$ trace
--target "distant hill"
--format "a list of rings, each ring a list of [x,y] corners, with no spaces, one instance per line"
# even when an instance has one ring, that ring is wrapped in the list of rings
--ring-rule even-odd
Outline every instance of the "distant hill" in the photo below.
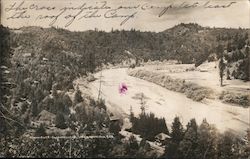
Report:
[[[130,31],[120,30],[122,31],[114,30],[110,32],[98,31],[99,30],[80,32],[72,32],[63,29],[32,27],[21,27],[18,33],[12,32],[12,47],[23,46],[26,51],[35,53],[42,52],[46,54],[49,58],[52,57],[50,53],[59,53],[63,51],[70,52],[73,54],[80,55],[85,62],[84,63],[92,64],[97,67],[101,63],[109,63],[116,64],[129,57],[123,50],[128,50],[137,57],[141,57],[144,61],[153,60],[159,60],[172,59],[177,60],[181,63],[195,63],[196,67],[208,59],[213,60],[217,60],[209,58],[213,55],[219,54],[217,48],[219,44],[223,46],[223,49],[227,50],[227,45],[234,39],[236,35],[240,38],[246,36],[248,38],[235,43],[243,43],[241,48],[234,48],[244,52],[244,47],[248,45],[249,47],[249,36],[250,29],[241,29],[215,28],[203,27],[197,24],[189,23],[191,24],[184,24],[182,23],[162,32],[157,33],[153,32],[143,32],[132,29]]]

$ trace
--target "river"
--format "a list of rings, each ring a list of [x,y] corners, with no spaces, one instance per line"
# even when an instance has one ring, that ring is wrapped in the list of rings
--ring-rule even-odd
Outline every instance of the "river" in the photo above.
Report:
[[[100,76],[102,73],[101,80],[101,98],[105,99],[108,108],[112,113],[120,116],[125,117],[130,113],[131,106],[135,115],[138,115],[141,111],[140,106],[140,101],[134,97],[142,92],[146,98],[146,112],[152,112],[158,117],[164,117],[169,128],[175,116],[179,116],[184,126],[190,119],[195,118],[199,125],[205,117],[210,124],[215,124],[218,130],[222,132],[226,130],[232,131],[240,135],[244,135],[246,132],[246,130],[249,126],[249,108],[238,107],[223,103],[217,100],[206,100],[202,102],[196,102],[188,98],[184,95],[180,93],[171,91],[153,83],[133,77],[129,76],[126,72],[128,68],[120,68],[116,69],[110,69],[104,70],[95,74],[96,79],[93,83],[92,81],[89,86],[92,93],[93,97],[97,99],[100,82]],[[124,82],[128,88],[127,92],[124,94],[119,94],[119,85]]]

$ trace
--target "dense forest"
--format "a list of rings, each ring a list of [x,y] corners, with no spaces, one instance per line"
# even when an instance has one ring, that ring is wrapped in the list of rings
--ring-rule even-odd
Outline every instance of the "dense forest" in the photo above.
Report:
[[[231,132],[227,131],[222,134],[218,133],[218,131],[215,126],[210,124],[204,119],[200,125],[197,125],[195,119],[191,119],[185,128],[182,124],[179,117],[176,117],[173,122],[171,126],[172,130],[170,134],[171,138],[166,144],[165,153],[166,157],[172,159],[198,159],[203,158],[214,159],[218,158],[219,159],[239,159],[248,158],[250,154],[249,146],[241,140],[238,136]]]
[[[193,120],[185,130],[176,117],[173,124],[172,131],[168,131],[164,118],[157,118],[152,114],[143,114],[139,117],[132,118],[134,124],[131,131],[141,135],[143,139],[139,144],[133,136],[127,142],[123,143],[119,132],[121,123],[113,124],[108,113],[104,100],[95,100],[83,94],[73,82],[75,78],[82,77],[87,78],[89,74],[95,72],[104,64],[117,64],[130,57],[144,61],[155,60],[175,59],[182,63],[196,63],[197,66],[207,60],[217,60],[219,53],[223,52],[231,78],[237,78],[249,81],[249,30],[245,29],[204,28],[196,24],[181,24],[160,33],[138,31],[133,29],[129,31],[121,30],[114,30],[110,32],[99,31],[71,32],[67,30],[55,28],[25,27],[18,29],[11,29],[0,26],[1,41],[0,50],[0,65],[1,69],[0,84],[0,138],[0,156],[17,157],[28,155],[42,157],[64,157],[68,155],[69,144],[67,139],[56,142],[52,140],[31,140],[26,136],[79,136],[88,134],[97,135],[106,135],[113,134],[115,139],[105,141],[100,139],[84,141],[75,139],[73,152],[76,157],[155,157],[155,154],[148,150],[148,144],[144,140],[152,140],[156,134],[163,132],[171,136],[171,140],[166,145],[166,155],[170,158],[189,158],[186,156],[192,156],[191,152],[199,151],[197,158],[203,158],[200,156],[206,154],[211,156],[206,158],[224,158],[230,152],[237,156],[241,152],[239,158],[244,158],[247,154],[247,146],[233,139],[229,133],[221,134],[214,146],[214,129],[205,120],[199,127]],[[229,147],[223,148],[224,142],[229,142]],[[145,129],[152,129],[156,125],[159,129],[147,131]],[[241,144],[239,150],[233,147]],[[127,54],[125,50],[129,51],[133,54]],[[223,150],[220,155],[218,148]],[[189,141],[194,138],[195,143]],[[45,118],[46,122],[40,123]],[[48,120],[54,120],[51,124]],[[213,54],[218,56],[213,58]],[[191,149],[187,148],[191,144]],[[69,94],[70,90],[74,93]]]
[[[176,116],[173,120],[171,127],[171,131],[169,131],[164,118],[159,118],[155,117],[153,113],[149,113],[149,114],[145,112],[145,102],[141,102],[141,112],[138,117],[135,117],[132,108],[130,114],[130,120],[132,124],[130,131],[136,134],[139,134],[143,138],[141,142],[146,141],[156,141],[157,134],[162,133],[166,134],[167,137],[161,142],[165,148],[165,153],[161,156],[170,159],[199,159],[203,158],[214,159],[245,159],[249,158],[250,154],[250,150],[249,143],[243,140],[236,134],[230,131],[225,131],[224,133],[220,133],[217,129],[215,125],[209,124],[205,118],[199,126],[194,118],[190,120],[186,126],[183,126],[180,117]],[[133,156],[140,156],[137,152]]]
[[[208,28],[202,27],[197,24],[184,24],[182,23],[178,25],[159,33],[151,32],[142,32],[138,30],[132,29],[130,31],[124,30],[113,30],[109,32],[100,31],[96,29],[94,31],[76,32],[72,32],[63,29],[51,28],[46,29],[37,27],[30,27],[20,28],[17,33],[12,33],[11,44],[13,47],[18,46],[25,48],[25,52],[36,53],[43,53],[43,56],[51,60],[56,60],[52,57],[57,57],[57,60],[63,60],[65,56],[69,55],[77,57],[76,63],[78,62],[79,67],[84,68],[83,72],[90,71],[94,71],[95,67],[101,65],[101,63],[108,64],[106,63],[116,64],[121,62],[125,59],[132,56],[144,61],[153,60],[158,60],[173,59],[177,60],[181,63],[195,63],[197,66],[207,60],[217,60],[216,54],[218,55],[221,51],[228,55],[228,57],[234,60],[228,60],[228,68],[232,65],[238,65],[230,69],[232,73],[234,70],[233,77],[245,80],[249,80],[248,76],[246,59],[249,53],[247,49],[249,46],[249,29]],[[126,54],[125,50],[131,51],[132,55]],[[56,54],[66,54],[61,57]]]
[[[106,110],[105,100],[100,100],[96,101],[90,97],[82,95],[78,86],[73,87],[73,80],[81,75],[86,75],[86,70],[80,67],[79,59],[73,55],[67,52],[64,53],[40,52],[38,46],[22,46],[24,45],[13,46],[11,42],[12,38],[9,29],[1,26],[1,94],[0,121],[1,125],[0,132],[0,140],[2,144],[0,146],[0,156],[11,157],[29,156],[50,157],[68,156],[68,144],[69,140],[60,141],[59,143],[55,143],[54,139],[42,140],[34,140],[29,137],[54,136],[79,136],[88,134],[95,135],[109,135],[113,129],[109,119],[109,115]],[[97,147],[104,143],[103,138],[89,141],[77,148],[77,152],[79,156],[87,156],[104,155],[109,153],[106,148],[112,149],[108,147],[103,148]],[[84,147],[90,151],[80,154],[79,149]],[[74,91],[70,97],[69,93],[69,89]],[[96,151],[94,147],[88,149],[89,145],[96,146]],[[108,139],[104,141],[111,142]],[[44,55],[51,55],[51,57],[47,56]],[[117,142],[120,142],[118,137]],[[116,142],[116,139],[111,141]],[[48,153],[49,150],[52,154]]]
[[[249,146],[236,135],[229,131],[223,133],[219,133],[215,126],[210,124],[204,119],[200,125],[197,124],[195,119],[191,119],[185,127],[183,126],[179,117],[175,117],[172,123],[171,128],[171,132],[169,132],[164,120],[162,125],[159,123],[162,123],[162,119],[155,118],[153,114],[148,115],[142,112],[139,118],[134,117],[132,113],[130,116],[133,124],[132,131],[140,134],[143,138],[142,142],[145,140],[156,140],[151,137],[156,136],[157,133],[163,132],[171,137],[165,139],[162,143],[165,147],[165,153],[161,156],[170,159],[198,159],[202,158],[215,159],[245,159],[249,157],[250,153]],[[134,156],[138,156],[139,154],[135,152]],[[133,126],[136,124],[141,127]],[[165,129],[160,131],[159,129]],[[156,133],[153,136],[152,133]],[[156,124],[158,120],[158,124]]]

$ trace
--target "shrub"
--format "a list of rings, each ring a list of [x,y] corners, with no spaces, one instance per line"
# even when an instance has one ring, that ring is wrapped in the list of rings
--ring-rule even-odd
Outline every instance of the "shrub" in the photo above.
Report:
[[[148,71],[140,69],[138,70],[134,70],[127,73],[131,76],[132,76],[145,80],[152,82],[170,90],[178,92],[183,93],[189,98],[190,98],[195,101],[200,101],[204,99],[205,98],[210,98],[212,93],[212,90],[208,88],[200,86],[194,83],[187,83],[185,80],[181,79],[174,79],[167,75],[162,74]]]
[[[227,91],[224,91],[220,94],[219,99],[221,100],[228,103],[237,104],[244,107],[249,107],[250,105],[250,98],[248,94],[244,93],[235,93]]]

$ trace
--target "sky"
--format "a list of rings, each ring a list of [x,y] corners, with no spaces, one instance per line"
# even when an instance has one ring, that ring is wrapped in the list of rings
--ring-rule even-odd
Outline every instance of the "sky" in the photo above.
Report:
[[[92,30],[96,28],[100,30],[109,31],[112,29],[123,29],[128,30],[132,28],[143,31],[153,31],[160,32],[180,23],[197,23],[202,26],[212,27],[243,28],[250,28],[250,4],[249,0],[237,0],[233,1],[227,0],[178,0],[108,0],[56,0],[2,0],[1,9],[1,23],[5,26],[12,28],[17,28],[25,26],[58,27],[68,29],[72,31],[79,31]],[[61,13],[62,13],[52,25],[53,17]],[[73,15],[77,15],[73,22],[68,25]],[[97,12],[93,14],[100,17],[89,17],[93,12]],[[25,12],[22,18],[18,15],[22,12]],[[80,6],[87,7],[84,9],[80,10]],[[93,9],[96,5],[99,9]],[[88,8],[92,5],[92,9]],[[162,16],[161,13],[165,13]]]

